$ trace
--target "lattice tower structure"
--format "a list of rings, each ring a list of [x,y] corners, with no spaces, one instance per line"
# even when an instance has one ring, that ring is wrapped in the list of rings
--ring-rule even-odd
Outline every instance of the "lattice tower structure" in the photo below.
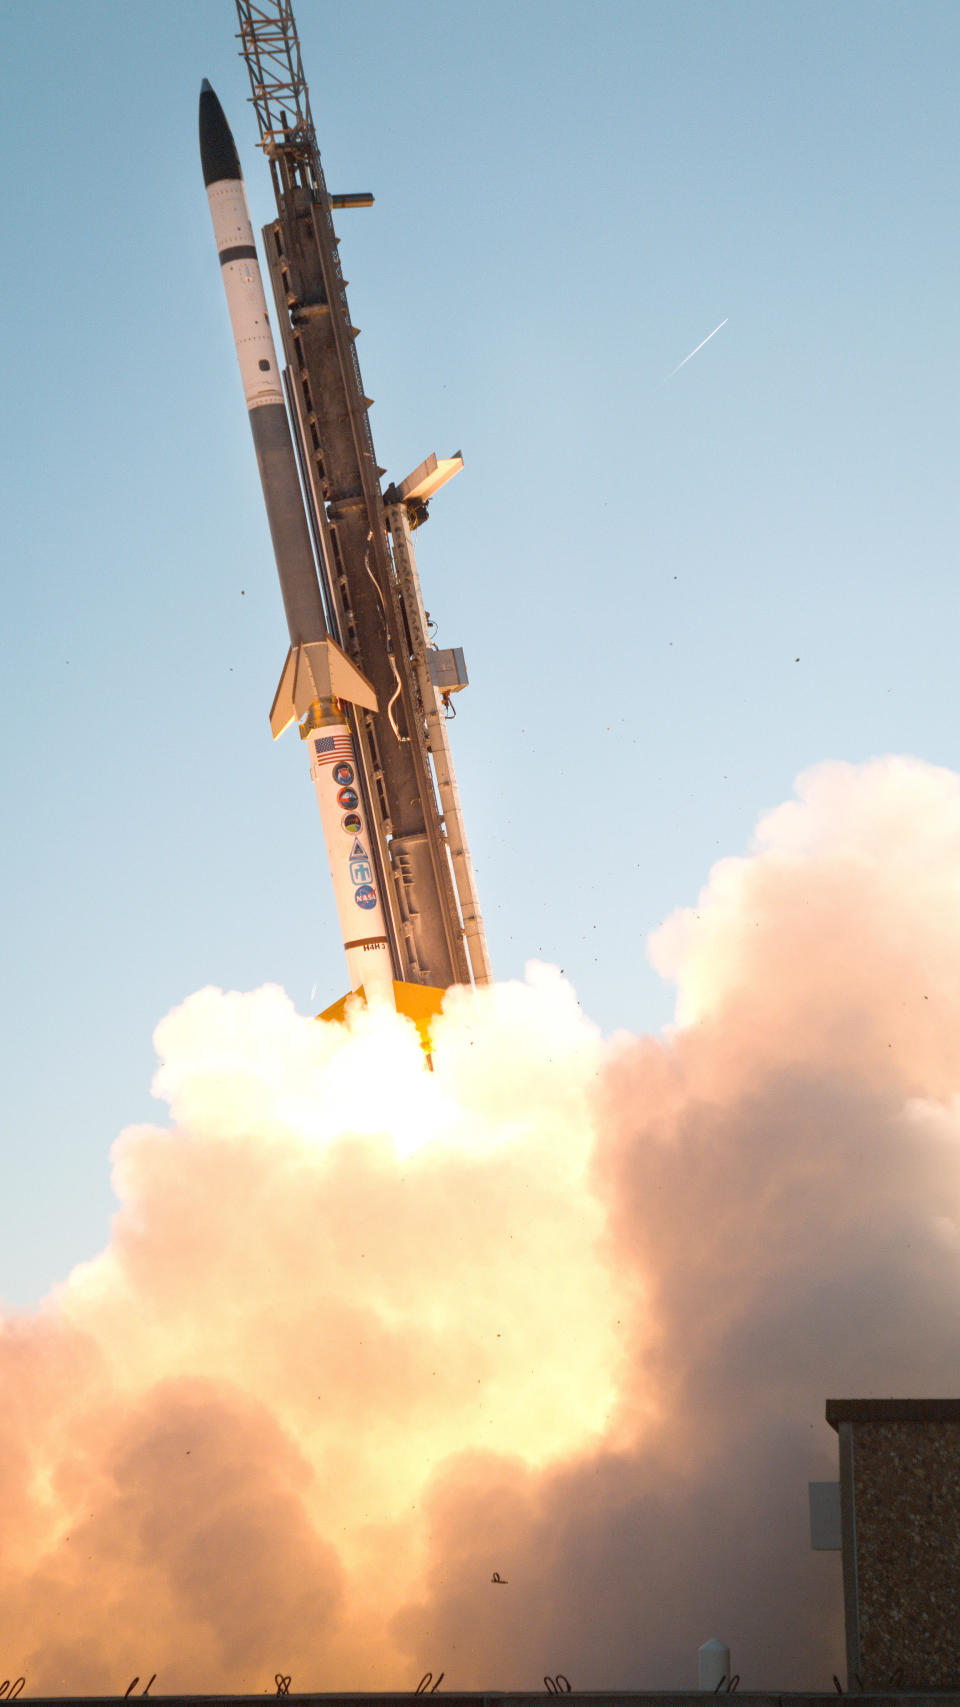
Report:
[[[332,214],[337,199],[329,195],[322,168],[290,0],[236,0],[241,51],[247,65],[261,142],[272,172],[278,217],[263,233],[287,367],[287,394],[332,632],[372,683],[378,697],[378,712],[350,711],[370,809],[398,980],[442,987],[472,980],[431,757],[426,718],[410,632],[391,548],[368,412],[372,401],[364,392]]]

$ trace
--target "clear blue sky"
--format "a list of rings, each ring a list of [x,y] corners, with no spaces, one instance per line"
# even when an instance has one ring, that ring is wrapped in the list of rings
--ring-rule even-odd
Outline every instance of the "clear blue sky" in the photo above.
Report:
[[[789,795],[796,772],[819,759],[902,751],[956,764],[957,107],[960,10],[953,4],[603,3],[298,3],[303,52],[330,188],[375,192],[375,210],[340,217],[343,257],[380,462],[399,478],[431,451],[464,450],[466,472],[436,500],[418,558],[441,644],[463,644],[473,682],[454,728],[455,754],[496,972],[515,977],[531,955],[562,965],[603,1028],[655,1029],[671,1016],[671,995],[645,963],[645,936],[673,907],[693,900],[714,859],[745,847],[758,812]],[[27,1304],[105,1240],[111,1206],[106,1150],[121,1126],[160,1113],[149,1094],[154,1023],[195,987],[282,983],[305,1012],[340,995],[345,978],[312,790],[296,740],[271,747],[266,716],[287,646],[197,157],[196,106],[201,77],[210,77],[234,126],[257,224],[271,211],[228,0],[37,0],[0,11],[5,64],[4,230],[3,1023],[5,1050],[0,1299]],[[726,315],[723,332],[668,382],[669,371]]]

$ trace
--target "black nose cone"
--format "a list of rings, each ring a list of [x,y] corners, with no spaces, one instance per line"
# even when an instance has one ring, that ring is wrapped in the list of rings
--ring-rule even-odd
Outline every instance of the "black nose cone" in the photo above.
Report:
[[[223,180],[243,178],[233,137],[219,101],[209,82],[205,78],[202,83],[199,106],[199,136],[202,167],[205,187]]]

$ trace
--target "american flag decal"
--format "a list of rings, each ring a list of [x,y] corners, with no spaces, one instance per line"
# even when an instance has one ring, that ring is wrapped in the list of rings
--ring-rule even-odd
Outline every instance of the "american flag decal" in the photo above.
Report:
[[[347,727],[340,726],[334,733],[315,736],[312,741],[316,763],[320,765],[331,764],[342,759],[353,761],[352,735]]]

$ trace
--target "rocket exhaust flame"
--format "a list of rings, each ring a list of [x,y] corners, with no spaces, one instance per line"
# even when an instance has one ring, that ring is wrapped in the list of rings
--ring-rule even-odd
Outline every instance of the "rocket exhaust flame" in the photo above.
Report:
[[[762,820],[751,855],[717,865],[695,909],[671,918],[653,941],[657,965],[678,983],[678,1024],[660,1037],[601,1039],[558,972],[533,967],[526,983],[450,991],[427,1073],[413,1026],[389,1009],[352,1007],[342,1025],[301,1019],[281,991],[197,992],[158,1026],[156,1092],[169,1106],[169,1126],[128,1129],[112,1153],[120,1206],[107,1250],[71,1273],[39,1310],[0,1322],[0,1501],[0,1649],[36,1693],[106,1692],[150,1662],[169,1691],[271,1691],[278,1661],[308,1690],[401,1687],[439,1662],[452,1688],[537,1687],[543,1675],[596,1688],[689,1686],[702,1631],[722,1627],[750,1687],[828,1688],[843,1651],[838,1560],[808,1550],[805,1482],[833,1474],[835,1443],[822,1418],[827,1393],[954,1392],[960,1347],[960,1078],[955,1041],[960,1015],[960,778],[907,759],[821,767],[801,779],[797,798]]]

